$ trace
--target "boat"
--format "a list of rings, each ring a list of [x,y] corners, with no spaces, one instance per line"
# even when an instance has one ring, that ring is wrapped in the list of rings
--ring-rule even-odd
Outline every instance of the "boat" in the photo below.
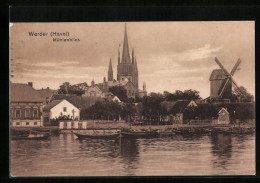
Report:
[[[49,134],[47,133],[40,133],[36,134],[31,134],[17,135],[11,136],[11,139],[14,140],[45,140],[49,138]]]
[[[73,132],[78,138],[79,139],[89,138],[96,139],[115,139],[119,137],[120,135],[121,130],[116,129],[112,130],[106,130],[108,129],[104,130],[98,129],[100,130],[87,130],[77,131],[73,131]]]
[[[125,137],[133,137],[137,138],[144,137],[157,137],[159,136],[159,132],[157,130],[149,131],[138,131],[130,130],[132,131],[125,132],[121,132],[122,136]]]

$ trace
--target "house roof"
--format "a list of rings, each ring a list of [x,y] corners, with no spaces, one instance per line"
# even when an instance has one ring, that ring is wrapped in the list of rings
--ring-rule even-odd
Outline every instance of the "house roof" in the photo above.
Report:
[[[45,111],[47,111],[51,109],[55,106],[59,104],[59,103],[63,101],[64,100],[54,100],[52,101],[42,109]]]
[[[190,102],[190,100],[178,100],[180,101],[176,101],[175,106],[174,104],[171,110],[172,113],[181,113],[185,110],[187,106]]]
[[[85,109],[83,108],[87,108],[89,107],[97,102],[102,100],[102,98],[98,97],[83,97],[79,96],[65,95],[53,94],[55,95],[53,95],[51,100],[60,100],[65,99],[76,107],[78,108]]]
[[[37,90],[45,100],[47,97],[51,98],[51,97],[56,91],[55,90],[47,89],[39,89],[41,90]]]
[[[27,84],[15,83],[11,83],[10,86],[10,101],[13,102],[43,102],[44,100],[39,92]]]
[[[171,110],[173,106],[178,102],[176,101],[163,101],[161,104],[162,107],[165,107],[166,110],[169,111]]]
[[[226,78],[226,76],[223,70],[221,69],[217,69],[213,70],[209,79],[210,81],[215,80],[222,80]]]
[[[221,113],[223,110],[224,112],[229,114],[230,113],[226,110],[228,109],[226,109],[223,107],[222,109],[221,107],[221,111],[220,109],[218,113]]]

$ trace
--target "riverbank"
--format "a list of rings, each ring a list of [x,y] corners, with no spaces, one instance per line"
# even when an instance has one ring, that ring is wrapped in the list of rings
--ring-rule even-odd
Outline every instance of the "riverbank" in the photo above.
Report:
[[[254,125],[250,124],[246,124],[224,125],[211,124],[205,125],[197,125],[183,124],[161,125],[130,125],[129,123],[121,122],[98,122],[88,121],[87,129],[111,129],[118,128],[123,130],[121,131],[127,131],[131,129],[139,131],[158,130],[161,133],[170,133],[173,131],[179,130],[189,132],[198,132],[198,133],[207,131],[209,128],[212,132],[222,130],[237,129],[245,130],[250,129],[255,129]],[[45,132],[56,133],[65,132],[69,132],[69,133],[73,130],[77,130],[75,129],[66,129],[60,130],[58,126],[46,126],[42,127],[21,127],[11,128],[11,134],[16,133],[29,133],[30,131]]]

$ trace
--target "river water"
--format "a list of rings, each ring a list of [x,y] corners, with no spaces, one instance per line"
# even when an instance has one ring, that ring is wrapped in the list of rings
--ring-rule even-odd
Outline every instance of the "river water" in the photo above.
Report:
[[[40,177],[49,176],[159,176],[214,175],[251,175],[255,174],[255,135],[236,135],[232,134],[198,135],[178,135],[146,139],[131,139],[111,140],[89,139],[80,140],[72,134],[60,134],[51,136],[50,140],[35,141],[37,140],[15,140],[10,142],[11,152],[10,164],[11,176],[42,176]]]

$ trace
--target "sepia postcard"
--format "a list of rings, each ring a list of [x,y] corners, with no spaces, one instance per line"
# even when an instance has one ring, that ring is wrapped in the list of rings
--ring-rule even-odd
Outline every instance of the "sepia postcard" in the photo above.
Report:
[[[10,22],[9,28],[10,70],[10,122],[10,177],[105,176],[180,176],[255,175],[255,44],[255,21],[210,21],[176,22],[169,22],[72,22],[20,23]]]

